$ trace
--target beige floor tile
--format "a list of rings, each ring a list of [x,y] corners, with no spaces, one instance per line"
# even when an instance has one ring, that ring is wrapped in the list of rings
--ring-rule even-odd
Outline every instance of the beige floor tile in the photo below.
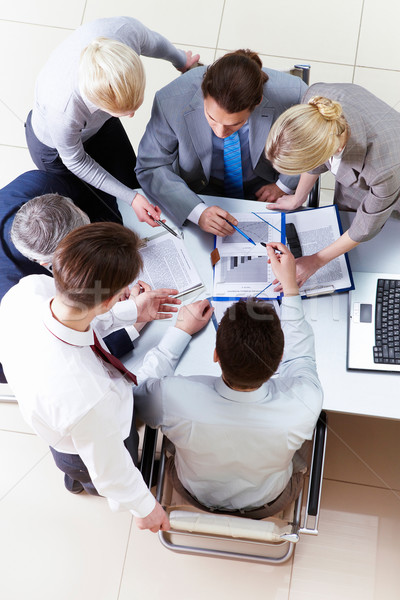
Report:
[[[76,496],[69,493],[63,488],[62,473],[56,468],[50,454],[1,502],[0,520],[1,540],[0,559],[2,598],[9,600],[21,600],[26,597],[32,600],[82,600],[86,598],[100,600],[117,600],[122,568],[132,517],[128,512],[112,514],[105,499],[83,494]]]
[[[173,43],[185,44],[190,51],[194,45],[211,48],[216,48],[224,0],[203,0],[195,5],[189,3],[185,0],[171,0],[165,3],[158,0],[148,0],[144,2],[128,0],[115,0],[111,3],[107,0],[87,0],[84,18],[85,22],[101,17],[124,15],[135,17],[141,21],[148,27],[162,34]]]
[[[157,536],[147,531],[139,531],[133,526],[123,575],[119,600],[130,600],[134,598],[150,600],[191,600],[218,599],[241,600],[245,598],[272,600],[287,600],[291,566],[291,560],[279,566],[274,566],[212,558],[176,554],[164,548],[159,541]],[[149,573],[150,564],[154,566]]]
[[[334,175],[329,171],[327,172],[322,174],[321,177],[321,187],[324,189],[334,190],[335,188],[335,184],[336,180]]]
[[[279,71],[288,72],[293,68],[295,64],[305,64],[310,65],[310,85],[317,82],[346,82],[351,83],[353,75],[353,66],[341,65],[325,62],[321,62],[313,60],[306,60],[298,56],[284,57],[274,56],[263,54],[259,54],[264,67],[274,69]],[[218,48],[217,51],[217,57],[221,56],[228,51]],[[238,46],[232,49],[240,48]]]
[[[398,25],[400,17],[400,5],[397,0],[382,0],[378,2],[375,0],[364,0],[364,4],[359,43],[356,64],[361,66],[400,70],[400,58],[398,48]]]
[[[0,93],[0,98],[3,104],[19,117],[21,123],[23,122],[32,106],[34,94],[34,87],[37,75],[50,53],[70,32],[69,30],[7,21],[0,21],[0,53],[3,59],[0,63],[0,78],[2,82]],[[0,143],[10,143],[3,139],[2,133],[0,133]],[[12,60],[4,60],[4,57],[12,56]],[[7,125],[7,141],[8,139],[9,128]],[[20,130],[16,139],[20,139]]]
[[[396,421],[336,413],[329,413],[328,418],[329,432],[328,430],[325,472],[325,477],[329,479],[400,490],[400,464],[398,460],[393,458],[400,456],[400,422]]]
[[[0,187],[3,187],[19,175],[25,172],[36,168],[30,156],[27,148],[22,148],[0,145]]]
[[[400,112],[400,72],[360,67],[355,68],[354,83],[364,87],[395,109]]]
[[[69,0],[68,3],[60,2],[53,2],[49,0],[35,0],[35,3],[30,0],[16,0],[13,2],[2,2],[0,6],[0,19],[57,27],[69,28],[73,29],[80,25],[85,5],[85,0]]]
[[[327,13],[317,0],[310,0],[299,7],[297,0],[284,0],[274,3],[263,0],[250,0],[244,5],[242,0],[229,0],[225,5],[218,45],[220,48],[231,49],[239,47],[247,47],[264,54],[281,57],[301,56],[309,60],[325,61],[333,63],[354,64],[359,25],[361,16],[362,0],[354,0],[350,3],[345,0],[337,0],[334,10],[329,11],[329,31],[327,35]]]
[[[10,491],[16,485],[49,453],[48,446],[41,441],[37,436],[23,433],[17,433],[8,431],[0,430],[0,470],[1,474],[0,483],[0,499],[3,499]]]
[[[319,206],[325,206],[330,205],[333,203],[333,199],[334,191],[329,189],[323,189],[323,187],[320,191],[320,201]]]
[[[142,57],[146,72],[146,87],[144,103],[132,119],[127,118],[123,118],[122,121],[135,150],[137,152],[139,143],[142,137],[150,117],[155,93],[160,89],[181,75],[169,62],[145,57]],[[214,59],[214,51],[210,49],[193,48],[193,53],[201,53],[201,61],[205,64],[210,64]]]
[[[1,144],[19,147],[26,147],[24,123],[24,119],[19,116],[15,111],[12,104],[5,104],[1,98],[1,91],[0,94],[0,121],[1,125],[0,142]]]
[[[302,536],[295,553],[289,600],[382,600],[394,600],[398,598],[397,579],[397,567],[400,556],[400,499],[391,492],[369,487],[325,481],[323,485],[321,514],[318,537]]]
[[[32,430],[24,420],[17,404],[18,403],[7,403],[0,402],[0,431],[16,432],[21,433],[34,434],[33,430]]]

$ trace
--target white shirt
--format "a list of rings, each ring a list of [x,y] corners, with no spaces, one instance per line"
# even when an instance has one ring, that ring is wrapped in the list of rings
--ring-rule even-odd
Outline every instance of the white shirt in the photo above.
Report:
[[[136,516],[145,517],[154,509],[155,501],[124,445],[124,441],[130,434],[133,410],[132,384],[116,369],[96,355],[89,346],[94,343],[92,327],[81,333],[65,326],[52,317],[50,303],[55,291],[54,280],[44,275],[32,275],[24,278],[5,295],[0,306],[0,358],[8,381],[16,396],[24,418],[41,438],[58,451],[80,455],[98,492],[107,498],[113,510],[129,510]],[[157,347],[145,356],[143,365],[137,373],[138,381],[142,381],[151,374],[158,376],[172,373],[181,353],[190,339],[189,335],[175,328],[170,328]],[[92,322],[98,338],[135,320],[137,312],[133,300],[118,302],[115,309]]]
[[[301,297],[283,298],[281,318],[285,339],[285,350],[278,376],[271,379],[255,391],[243,392],[232,390],[219,378],[208,376],[168,377],[161,380],[149,379],[135,392],[135,404],[138,415],[151,426],[160,428],[176,447],[175,463],[178,476],[184,487],[202,503],[208,506],[230,510],[257,507],[273,500],[283,491],[292,474],[292,457],[306,439],[311,439],[322,405],[322,391],[316,370],[314,351],[314,337],[310,325],[305,321]]]

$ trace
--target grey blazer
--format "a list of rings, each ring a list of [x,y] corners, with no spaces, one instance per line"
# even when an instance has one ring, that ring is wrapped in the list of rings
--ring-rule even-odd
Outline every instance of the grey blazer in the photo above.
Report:
[[[138,149],[136,172],[138,180],[144,192],[149,199],[167,209],[181,224],[200,201],[197,195],[205,189],[210,179],[212,155],[212,131],[205,117],[201,84],[206,67],[201,67],[191,70],[157,92],[153,104],[152,115]],[[269,69],[264,69],[270,78],[264,86],[264,96],[262,102],[254,110],[249,119],[249,145],[253,172],[267,184],[279,180],[291,189],[295,189],[298,181],[297,177],[280,176],[263,154],[267,137],[273,123],[281,113],[291,106],[299,103],[307,88],[300,78]]]
[[[378,233],[391,214],[395,211],[394,216],[398,216],[400,192],[400,114],[367,90],[354,84],[332,84],[316,83],[308,89],[303,99],[304,103],[314,96],[321,95],[341,103],[344,115],[350,127],[350,136],[345,147],[336,178],[334,201],[340,209],[358,211],[348,232],[352,240],[360,242],[370,239]],[[312,172],[321,173],[331,169],[328,161]]]

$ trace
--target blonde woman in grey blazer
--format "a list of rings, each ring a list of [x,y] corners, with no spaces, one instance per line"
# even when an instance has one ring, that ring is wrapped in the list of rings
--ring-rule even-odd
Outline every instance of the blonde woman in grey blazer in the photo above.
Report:
[[[334,201],[340,209],[357,211],[352,225],[337,241],[315,254],[297,259],[297,272],[298,282],[301,286],[314,272],[338,256],[350,250],[362,242],[373,238],[381,229],[390,215],[398,216],[400,192],[400,114],[364,88],[353,84],[334,84],[316,83],[309,88],[303,99],[303,103],[286,111],[274,125],[267,140],[266,154],[278,171],[284,173],[302,173],[296,193],[292,196],[283,196],[268,207],[281,210],[293,210],[302,205],[319,174],[330,170],[336,177]]]
[[[307,88],[300,78],[268,69],[262,69],[262,63],[257,54],[248,50],[239,50],[225,55],[208,68],[200,67],[193,69],[157,92],[153,105],[152,116],[139,146],[136,171],[138,180],[147,197],[169,211],[180,224],[189,219],[206,231],[223,236],[234,232],[225,218],[236,224],[234,218],[226,211],[217,206],[207,208],[197,194],[228,196],[224,184],[224,139],[238,131],[240,140],[243,184],[243,198],[264,201],[276,199],[282,194],[293,193],[299,177],[280,176],[264,156],[265,141],[272,124],[283,111],[300,101]]]

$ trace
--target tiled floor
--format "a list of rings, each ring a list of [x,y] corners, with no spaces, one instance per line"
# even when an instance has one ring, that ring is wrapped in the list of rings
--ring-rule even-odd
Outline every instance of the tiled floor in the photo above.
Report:
[[[400,423],[339,414],[329,414],[329,432],[319,536],[302,539],[291,562],[277,567],[175,555],[162,548],[154,534],[137,531],[129,514],[111,514],[104,499],[71,495],[63,490],[61,473],[54,467],[47,447],[25,426],[15,404],[0,404],[0,597],[5,600],[81,600],[85,598],[100,600],[170,600],[237,599],[245,597],[266,600],[396,600],[399,596],[397,579],[400,554]],[[397,26],[400,9],[397,0],[338,0],[330,9],[315,0],[308,0],[299,7],[297,0],[205,0],[193,6],[182,0],[138,0],[70,0],[66,2],[43,0],[18,0],[0,3],[0,186],[33,167],[24,141],[23,122],[31,105],[35,78],[47,55],[73,28],[96,17],[124,14],[133,15],[181,47],[200,52],[204,63],[235,47],[250,47],[261,54],[265,65],[287,71],[298,61],[312,64],[312,81],[352,81],[366,87],[394,106],[400,107],[400,61],[397,46]],[[150,114],[153,92],[178,74],[169,64],[145,58],[148,83],[145,102],[136,117],[125,124],[136,148]],[[330,198],[334,180],[326,175],[323,181],[323,198]]]

